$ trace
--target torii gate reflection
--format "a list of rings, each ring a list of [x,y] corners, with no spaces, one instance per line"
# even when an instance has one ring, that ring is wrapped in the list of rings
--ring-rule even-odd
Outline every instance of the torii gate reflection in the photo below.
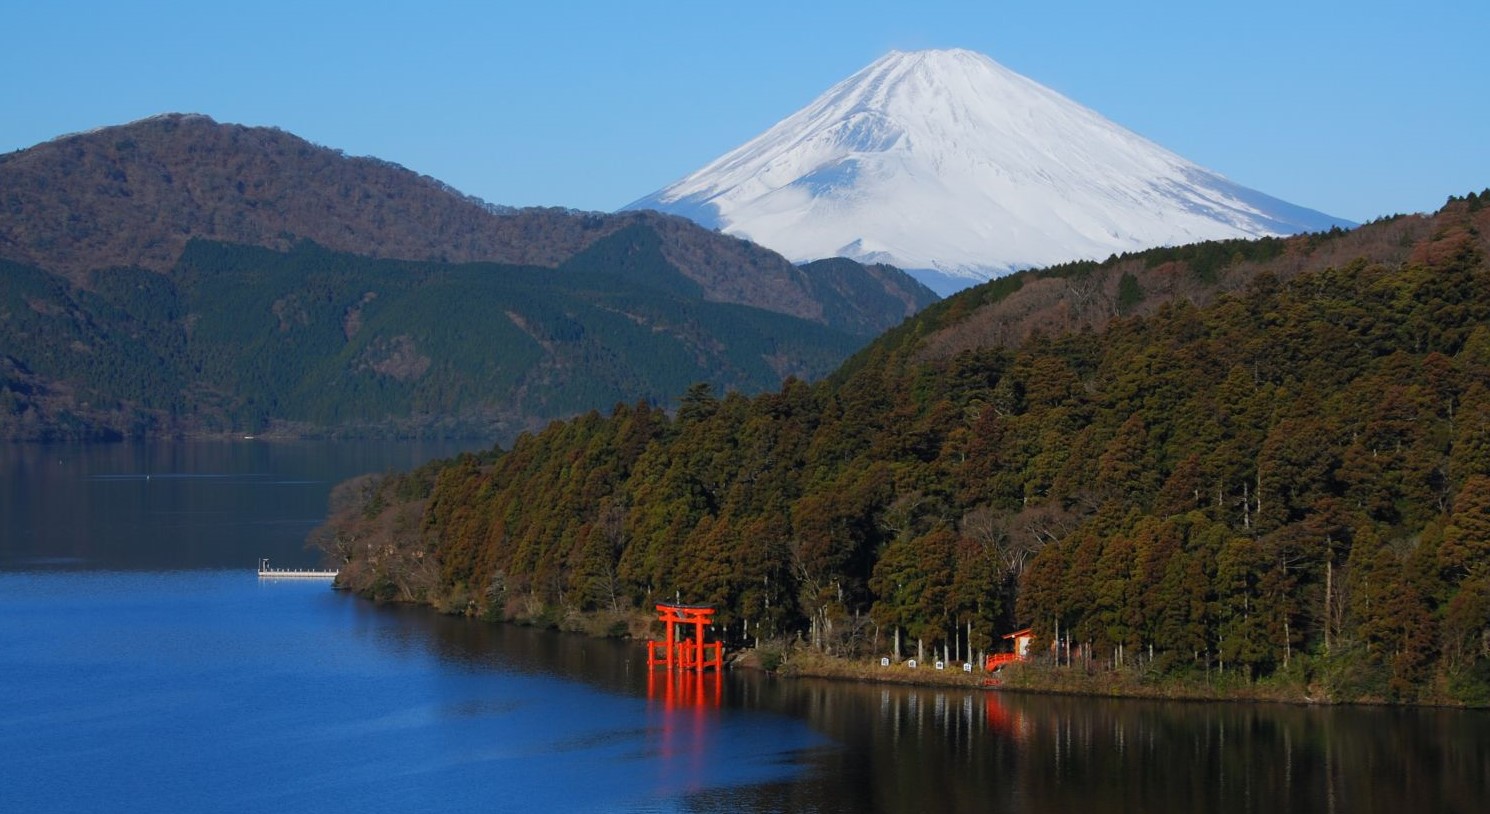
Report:
[[[716,671],[712,676],[706,676],[703,672],[649,671],[647,683],[647,693],[649,701],[661,701],[665,710],[718,708],[721,704],[722,694],[722,675]]]
[[[708,606],[662,603],[655,605],[665,629],[663,640],[648,641],[648,698],[663,701],[665,708],[719,707],[722,682],[723,652],[722,642],[705,642],[704,628],[713,620],[714,608]],[[686,625],[693,625],[693,636],[687,639],[686,635]],[[705,672],[713,668],[713,680],[706,680]],[[659,674],[656,668],[664,666],[666,670]]]
[[[711,742],[717,733],[718,719],[711,711],[720,707],[722,699],[722,643],[704,642],[704,629],[715,611],[712,607],[668,603],[655,606],[666,629],[663,639],[648,642],[647,695],[649,702],[660,702],[659,752],[663,758],[663,774],[658,778],[659,790],[669,794],[693,790],[705,772],[707,756],[717,747]],[[679,625],[693,625],[693,637],[686,638],[686,628],[679,630]]]

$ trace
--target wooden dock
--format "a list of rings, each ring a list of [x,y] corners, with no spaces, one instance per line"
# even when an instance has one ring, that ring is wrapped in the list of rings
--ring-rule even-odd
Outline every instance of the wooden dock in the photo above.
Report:
[[[334,580],[340,571],[333,569],[329,570],[315,569],[276,569],[269,566],[267,559],[260,559],[257,576],[261,579],[313,579]]]

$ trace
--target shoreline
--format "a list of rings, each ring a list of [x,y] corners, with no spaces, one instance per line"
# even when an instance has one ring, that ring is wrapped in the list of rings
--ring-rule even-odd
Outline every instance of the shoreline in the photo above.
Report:
[[[883,666],[876,661],[829,656],[800,650],[781,655],[780,665],[768,670],[755,659],[751,648],[729,660],[730,668],[759,669],[786,678],[806,678],[915,687],[1007,692],[1089,698],[1206,703],[1279,704],[1303,707],[1372,706],[1386,708],[1440,709],[1474,711],[1486,708],[1454,703],[1402,703],[1383,698],[1332,699],[1315,686],[1316,693],[1293,684],[1255,683],[1243,684],[1228,677],[1201,685],[1196,679],[1173,678],[1151,681],[1135,680],[1131,671],[1098,671],[1093,673],[1029,662],[1010,664],[997,673],[986,673],[975,667],[971,673],[922,667],[912,669],[902,665]]]
[[[1402,708],[1478,710],[1489,708],[1439,700],[1404,702],[1382,697],[1333,698],[1304,666],[1289,674],[1254,683],[1236,674],[1163,675],[1136,667],[1094,669],[1045,665],[1036,660],[1005,665],[998,673],[987,673],[975,665],[972,672],[949,669],[938,671],[927,664],[913,669],[901,664],[881,665],[881,656],[849,658],[824,654],[786,642],[765,643],[725,653],[726,669],[757,669],[786,678],[812,678],[921,687],[1157,701],[1256,703],[1304,706],[1372,706]],[[344,582],[345,569],[332,588],[347,591],[364,600],[421,606],[437,613],[463,616],[476,623],[521,625],[602,638],[623,638],[641,645],[661,632],[652,630],[653,617],[633,611],[589,613],[540,614],[533,617],[482,617],[429,601],[381,600]],[[1325,668],[1316,660],[1311,669]]]
[[[1008,665],[995,675],[975,669],[971,674],[892,665],[887,667],[858,660],[801,652],[786,656],[777,670],[768,671],[787,678],[806,678],[933,688],[948,688],[1089,698],[1200,703],[1282,704],[1303,707],[1343,707],[1350,706],[1481,711],[1487,708],[1453,703],[1402,703],[1383,698],[1337,699],[1302,691],[1298,686],[1266,683],[1235,684],[1228,678],[1223,686],[1201,685],[1179,678],[1136,684],[1130,674],[1107,672],[1086,673],[1027,662]]]

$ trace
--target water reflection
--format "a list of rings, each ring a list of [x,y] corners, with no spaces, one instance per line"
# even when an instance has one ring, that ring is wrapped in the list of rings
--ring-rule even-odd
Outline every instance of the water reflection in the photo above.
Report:
[[[1490,713],[1447,710],[1341,709],[1249,704],[1166,703],[1019,694],[1001,691],[924,688],[780,678],[757,672],[700,673],[647,669],[643,646],[435,616],[396,608],[429,630],[442,659],[535,675],[563,676],[646,701],[645,750],[655,758],[658,786],[691,793],[687,807],[699,811],[919,812],[1221,812],[1478,812],[1490,795]],[[710,761],[737,759],[748,754],[765,763],[788,761],[807,768],[787,781],[748,786],[703,782]],[[759,749],[748,744],[771,730],[769,713],[803,721],[827,737],[823,742],[798,739]],[[754,716],[749,725],[732,726],[741,714]]]
[[[803,775],[805,768],[798,755],[827,745],[804,723],[764,706],[749,704],[749,682],[736,675],[648,669],[644,643],[592,638],[513,625],[483,623],[463,618],[439,616],[428,610],[351,601],[353,612],[368,623],[354,627],[377,647],[399,661],[425,657],[469,675],[506,675],[522,681],[501,686],[532,687],[534,708],[522,711],[553,739],[543,749],[573,759],[593,759],[597,749],[630,762],[634,775],[616,787],[618,793],[642,783],[651,800],[673,800],[709,793],[709,789],[737,789]],[[632,810],[635,805],[617,798],[614,809]],[[603,700],[589,690],[599,690],[616,700]],[[516,698],[525,698],[525,690],[515,689]]]
[[[1278,812],[1479,812],[1490,797],[1490,714],[1445,710],[1332,709],[1242,704],[1160,703],[1096,699],[800,682],[798,686],[771,683],[771,703],[805,717],[845,748],[814,755],[818,780],[757,790],[752,810],[873,811],[1169,812]],[[703,801],[699,810],[720,810]]]
[[[410,469],[429,460],[480,446],[478,442],[377,442],[357,443],[218,441],[214,442],[69,445],[12,444],[0,446],[0,515],[5,544],[0,547],[0,570],[66,569],[165,570],[250,567],[264,556],[283,566],[314,565],[319,555],[304,548],[307,533],[326,518],[328,496],[333,485],[356,475]]]
[[[647,671],[647,696],[649,701],[660,703],[663,709],[670,712],[678,710],[716,708],[721,706],[723,691],[723,675],[719,672],[711,672],[652,669]]]

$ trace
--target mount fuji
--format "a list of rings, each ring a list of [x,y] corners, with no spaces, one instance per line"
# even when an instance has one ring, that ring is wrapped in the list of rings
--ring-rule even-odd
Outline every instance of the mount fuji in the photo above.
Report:
[[[1017,269],[1205,240],[1292,234],[1355,224],[1248,189],[1183,158],[978,53],[963,49],[889,53],[750,141],[681,180],[625,207],[669,212],[758,243],[799,262],[831,256],[900,266],[942,295]]]

